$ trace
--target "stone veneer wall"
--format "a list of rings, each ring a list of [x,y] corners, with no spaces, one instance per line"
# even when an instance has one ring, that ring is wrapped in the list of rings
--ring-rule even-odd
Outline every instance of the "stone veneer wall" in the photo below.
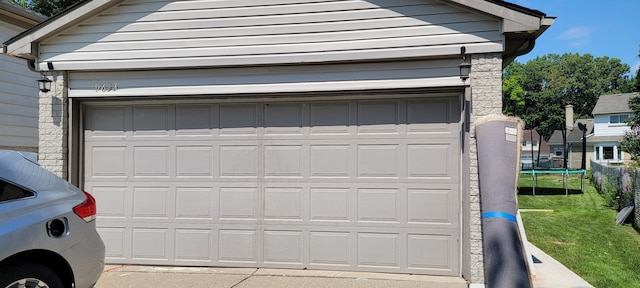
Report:
[[[47,77],[52,80],[51,91],[47,92],[40,92],[39,99],[39,153],[38,160],[40,165],[63,179],[68,179],[67,158],[68,127],[67,102],[64,74],[60,72],[48,73]]]
[[[472,110],[471,119],[472,127],[470,133],[470,149],[469,153],[470,163],[469,171],[470,197],[470,218],[471,262],[471,283],[481,284],[485,282],[484,275],[484,266],[482,237],[481,202],[481,192],[479,186],[477,152],[474,123],[480,118],[488,115],[497,114],[502,114],[502,54],[494,53],[492,54],[483,54],[473,55],[471,61],[472,65],[470,77],[471,85]]]

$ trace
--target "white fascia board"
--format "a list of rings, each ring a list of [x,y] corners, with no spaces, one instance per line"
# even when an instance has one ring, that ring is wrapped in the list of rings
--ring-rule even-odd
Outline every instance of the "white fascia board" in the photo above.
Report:
[[[503,19],[503,33],[512,32],[535,31],[540,29],[542,25],[543,19],[549,19],[547,18],[540,18],[520,12],[489,2],[480,0],[448,0],[460,5],[469,7]],[[551,25],[552,21],[549,25]]]
[[[92,16],[96,13],[104,9],[121,2],[125,0],[94,0],[88,2],[81,6],[59,17],[55,17],[52,21],[23,34],[20,38],[14,40],[6,45],[6,54],[18,57],[32,60],[38,57],[37,51],[34,51],[32,43],[37,43],[66,29]]]

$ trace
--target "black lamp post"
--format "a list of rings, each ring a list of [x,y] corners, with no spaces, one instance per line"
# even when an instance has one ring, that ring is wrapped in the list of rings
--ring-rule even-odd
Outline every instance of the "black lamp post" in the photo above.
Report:
[[[459,66],[460,72],[460,78],[464,81],[469,78],[471,66],[471,63],[466,62],[466,47],[462,45],[461,49],[461,53],[463,61]]]
[[[37,80],[38,84],[38,87],[41,92],[48,92],[51,90],[51,86],[52,80],[48,79],[43,73],[42,78],[42,79]]]

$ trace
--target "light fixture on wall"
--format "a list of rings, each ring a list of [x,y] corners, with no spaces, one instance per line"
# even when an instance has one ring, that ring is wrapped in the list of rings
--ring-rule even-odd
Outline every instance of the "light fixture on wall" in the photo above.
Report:
[[[469,78],[470,73],[471,65],[466,59],[466,47],[462,45],[461,49],[461,53],[463,61],[459,66],[460,72],[460,78],[464,81]]]
[[[42,79],[37,80],[38,84],[38,87],[41,92],[49,92],[51,89],[51,84],[53,81],[47,78],[43,72],[42,77]]]

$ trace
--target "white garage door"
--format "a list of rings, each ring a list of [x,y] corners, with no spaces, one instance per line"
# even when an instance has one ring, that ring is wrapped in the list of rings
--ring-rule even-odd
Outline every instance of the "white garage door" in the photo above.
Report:
[[[423,98],[236,103],[201,102],[197,103],[144,102],[129,104],[88,104],[84,110],[84,186],[98,201],[98,229],[107,246],[107,262],[114,263],[328,269],[395,272],[441,275],[459,275],[460,245],[458,241],[460,231],[459,162],[460,147],[459,103],[456,95]]]

